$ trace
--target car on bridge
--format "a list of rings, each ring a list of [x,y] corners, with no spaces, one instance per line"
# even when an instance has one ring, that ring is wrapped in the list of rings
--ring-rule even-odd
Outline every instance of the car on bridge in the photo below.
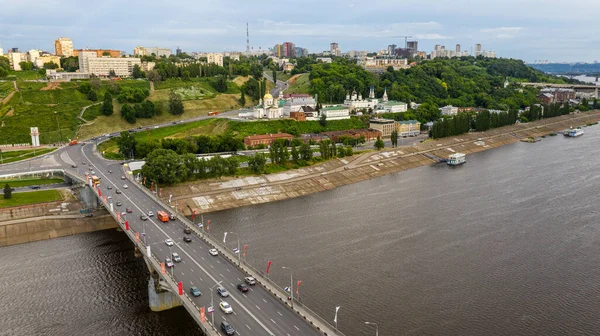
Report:
[[[251,277],[245,277],[244,281],[249,285],[255,285],[256,283],[256,282],[255,278]]]
[[[210,254],[213,256],[217,256],[218,254],[218,250],[216,249],[209,249],[208,253],[209,251],[209,255]]]
[[[237,288],[242,292],[248,292],[249,288],[247,284],[243,283],[241,283],[237,285]]]
[[[113,189],[112,186],[108,185],[107,188],[108,190],[112,190]]]
[[[127,189],[128,187],[128,185],[126,184],[122,186],[124,187],[122,188]]]
[[[154,216],[154,215],[152,211],[148,211],[148,215],[147,213],[148,217],[150,217]]]
[[[227,297],[229,296],[229,292],[223,287],[218,287],[217,289],[217,293],[222,297]]]
[[[173,240],[169,238],[170,239],[167,239],[165,240],[165,244],[168,246],[173,246],[174,244]]]
[[[140,215],[140,219],[144,221],[148,220],[148,217],[145,215]]]
[[[190,234],[191,232],[190,228],[186,227],[184,230],[185,235],[186,234]]]
[[[181,258],[178,253],[174,252],[173,254],[172,252],[172,257],[175,263],[176,262],[181,262]]]
[[[132,213],[134,211],[132,209],[128,208],[126,208],[126,212],[128,213]]]
[[[190,237],[184,236],[186,237],[183,237],[184,242],[188,243],[192,242],[192,239]]]
[[[190,288],[190,292],[194,297],[198,297],[201,296],[201,293],[197,287],[193,286],[191,287]]]
[[[121,176],[121,180],[125,180],[127,178],[125,176]]]
[[[122,206],[122,202],[118,201],[117,203],[116,201],[116,206]]]
[[[122,192],[118,189],[115,190],[116,194],[121,194]]]
[[[233,313],[233,310],[231,306],[227,302],[223,301],[219,303],[220,310],[221,309],[225,314],[229,314]]]
[[[166,267],[171,268],[174,266],[174,265],[171,259],[170,258],[166,258],[165,261],[165,263]]]
[[[220,326],[222,331],[226,334],[224,335],[232,336],[230,335],[235,335],[235,331],[233,327],[227,322],[226,321],[222,321]]]

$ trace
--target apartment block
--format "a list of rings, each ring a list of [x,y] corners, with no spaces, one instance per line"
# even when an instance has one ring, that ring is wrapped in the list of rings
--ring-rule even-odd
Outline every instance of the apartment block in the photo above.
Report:
[[[79,54],[79,62],[80,72],[85,73],[93,74],[97,76],[108,76],[111,70],[113,70],[117,76],[122,77],[130,76],[132,73],[134,65],[141,65],[141,60],[138,58],[122,58],[102,57],[98,57],[96,52],[92,51],[84,51]]]
[[[74,50],[73,49],[73,44],[70,38],[61,37],[56,40],[55,40],[54,44],[55,54],[58,56],[62,56],[69,57],[74,56],[73,54]]]

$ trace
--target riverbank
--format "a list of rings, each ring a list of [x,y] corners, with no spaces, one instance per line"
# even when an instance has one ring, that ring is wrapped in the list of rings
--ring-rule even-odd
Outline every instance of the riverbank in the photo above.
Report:
[[[173,195],[172,204],[176,201],[180,211],[191,216],[190,208],[198,214],[297,197],[338,187],[422,166],[437,163],[428,156],[446,157],[455,152],[470,154],[514,143],[531,137],[535,138],[558,132],[570,127],[580,126],[600,121],[600,109],[595,111],[572,114],[523,124],[519,124],[493,129],[486,132],[476,132],[448,138],[432,140],[409,146],[367,153],[349,158],[332,160],[324,164],[275,174],[197,182],[164,188],[162,192],[162,197]]]

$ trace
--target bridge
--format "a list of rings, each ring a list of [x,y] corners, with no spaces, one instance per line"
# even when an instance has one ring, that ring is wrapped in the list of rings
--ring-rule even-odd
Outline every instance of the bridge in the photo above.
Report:
[[[539,88],[566,88],[575,90],[577,92],[583,92],[591,94],[592,98],[596,98],[596,99],[600,98],[599,91],[600,86],[593,85],[571,84],[565,84],[543,83],[520,82],[519,85],[523,86],[527,86]]]
[[[119,162],[104,160],[97,153],[93,143],[60,148],[52,154],[25,162],[19,162],[0,166],[0,175],[7,175],[56,172],[61,172],[75,183],[88,186],[99,203],[105,206],[134,245],[136,255],[144,258],[149,270],[148,288],[150,308],[157,311],[183,306],[195,320],[206,335],[220,335],[220,322],[227,321],[234,327],[238,336],[271,335],[344,335],[297,300],[289,300],[288,293],[262,275],[221,242],[215,240],[202,229],[181,215],[174,220],[164,223],[153,217],[143,221],[139,216],[161,210],[173,212],[169,206],[156,197],[144,187],[138,184]],[[256,284],[245,294],[236,288],[248,275],[256,278]],[[169,269],[165,265],[165,259],[171,257],[173,253],[178,253],[182,260]],[[221,301],[227,301],[233,309],[233,313],[226,314],[218,308]],[[93,171],[102,180],[97,187],[85,177]],[[223,299],[216,292],[216,286],[222,286],[231,294]],[[197,297],[190,295],[191,286],[197,287],[202,294]],[[218,256],[210,255],[209,249],[218,249]],[[174,243],[171,247],[164,242],[170,238]],[[183,236],[191,237],[191,242],[184,242]],[[186,228],[190,230],[191,234],[183,233]],[[118,200],[122,206],[115,205]]]

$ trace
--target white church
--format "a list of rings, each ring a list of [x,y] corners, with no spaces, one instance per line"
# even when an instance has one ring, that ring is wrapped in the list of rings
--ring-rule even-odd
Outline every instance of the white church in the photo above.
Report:
[[[405,112],[409,109],[407,103],[396,101],[388,101],[387,88],[384,89],[384,93],[381,100],[375,98],[374,87],[370,87],[369,98],[363,99],[362,95],[357,93],[356,91],[353,91],[351,96],[349,92],[343,104],[353,111],[364,109],[372,109],[374,113],[394,113]]]

